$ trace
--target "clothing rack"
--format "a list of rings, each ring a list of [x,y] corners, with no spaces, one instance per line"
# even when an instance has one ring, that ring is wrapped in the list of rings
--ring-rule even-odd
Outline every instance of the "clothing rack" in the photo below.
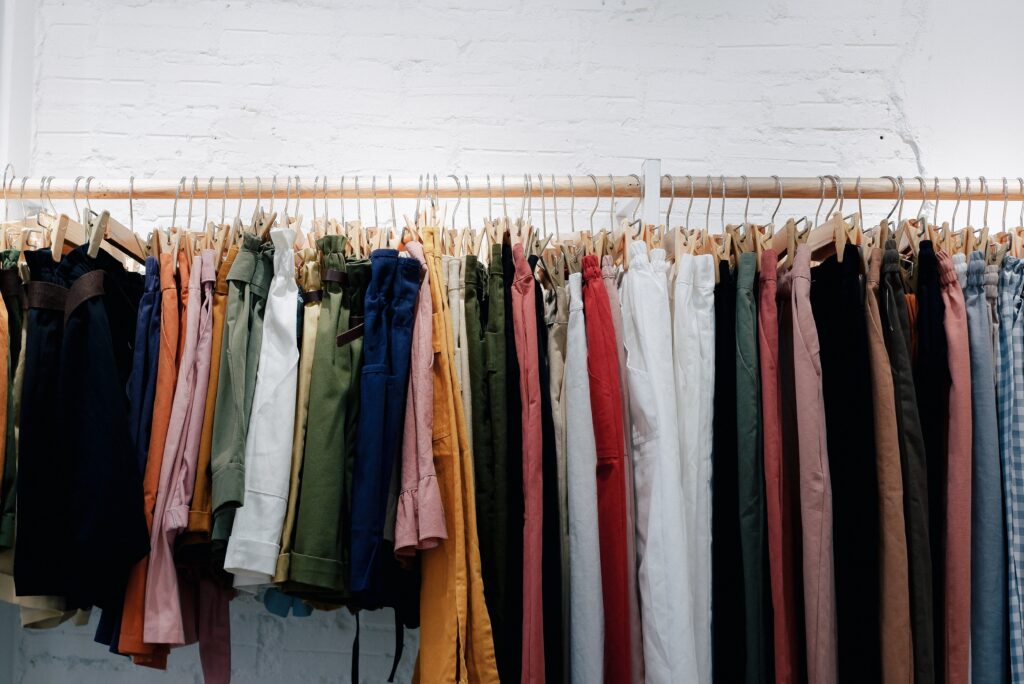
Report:
[[[321,175],[315,187],[312,176],[301,176],[297,191],[293,180],[288,192],[291,197],[344,199],[412,199],[431,196],[447,198],[489,198],[553,197],[564,198],[628,198],[645,196],[641,175],[544,175],[543,186],[535,173],[527,183],[522,174],[491,174],[489,186],[487,176],[469,176],[460,177],[437,175],[436,193],[432,173],[429,189],[414,177],[390,177],[386,175],[344,175],[328,175],[326,189]],[[272,177],[210,177],[197,178],[194,194],[191,180],[153,179],[98,178],[90,181],[86,192],[86,179],[35,177],[8,179],[7,200],[51,198],[56,199],[172,199],[205,198],[208,190],[210,200],[271,198]],[[781,186],[783,199],[835,199],[841,192],[845,201],[857,201],[857,177],[841,177],[836,184],[831,177],[773,177],[711,176],[703,175],[692,175],[694,199],[725,198],[779,199]],[[968,189],[966,181],[952,178],[937,179],[940,200],[1005,201],[1024,201],[1024,184],[1018,179],[1007,179],[1005,191],[1002,178],[987,180],[987,193],[979,177],[974,177]],[[902,193],[897,178],[859,178],[859,198],[867,200],[934,200],[936,196],[935,178],[924,178],[924,193],[915,177],[903,178]],[[674,195],[676,200],[688,200],[691,195],[689,176],[681,174],[661,175],[661,183],[647,184],[665,200]],[[288,176],[278,173],[274,197],[284,201]]]

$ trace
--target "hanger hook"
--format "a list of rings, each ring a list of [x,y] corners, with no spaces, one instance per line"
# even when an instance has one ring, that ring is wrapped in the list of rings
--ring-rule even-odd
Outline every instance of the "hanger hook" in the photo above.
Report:
[[[181,190],[185,187],[186,177],[182,176],[179,180],[179,182],[176,186],[174,201],[172,207],[172,215],[171,228],[176,228],[176,212]]]
[[[205,231],[208,224],[208,209],[209,197],[213,182],[214,178],[212,176],[208,178],[208,183],[206,187],[204,202],[204,211],[203,228]]]
[[[610,187],[610,194],[609,217],[610,223],[609,230],[614,230],[614,223],[615,225],[614,216],[615,190],[614,177],[610,174],[608,174]]]
[[[392,174],[388,174],[388,186],[389,200],[391,215],[391,227],[397,231],[398,231],[397,224],[397,220],[395,206],[395,199],[394,195]],[[401,234],[399,234],[399,238],[401,238]],[[456,182],[458,182],[456,176]]]
[[[936,225],[938,224],[938,207],[940,199],[940,187],[939,180],[938,176],[934,176],[935,205],[933,209],[933,224]]]
[[[239,176],[239,184],[240,182],[238,204],[236,210],[236,219],[240,220],[243,201],[245,194],[245,185],[244,176]]]
[[[705,230],[710,233],[710,210],[713,198],[713,189],[712,176],[707,174],[707,181],[708,201],[706,209],[705,226]]]
[[[25,202],[24,196],[24,192],[26,184],[29,178],[28,176],[24,176],[21,183],[19,197],[19,202],[22,208],[22,222],[27,221],[27,206]]]
[[[745,200],[743,224],[746,229],[748,222],[748,215],[750,199],[750,185],[748,177],[745,175],[740,175],[743,182],[746,198]]]
[[[94,213],[91,207],[91,196],[90,198],[91,190],[91,183],[95,177],[90,175],[86,180],[85,185],[85,199],[88,211],[91,213]],[[22,191],[24,188],[24,180],[22,186]]]
[[[377,195],[376,190],[376,175],[374,174],[371,179],[371,195],[373,204],[374,226],[379,228]]]
[[[670,182],[670,201],[667,209],[665,226],[669,231],[671,228],[671,214],[675,196],[675,186],[674,177],[670,174],[665,174],[662,178],[668,178]]]
[[[864,218],[862,207],[861,177],[862,176],[858,176],[856,181],[855,188],[857,194],[858,210],[858,214],[863,224]]]
[[[457,186],[457,202],[452,213],[452,231],[456,230],[456,218],[457,212],[462,200],[462,191],[461,184],[457,176],[453,174],[449,174],[448,177],[453,179]],[[389,183],[390,181],[390,175],[389,177]]]
[[[983,228],[988,228],[988,215],[990,196],[987,179],[983,176],[979,176],[979,181],[985,196],[983,216]]]
[[[356,175],[354,180],[355,192],[355,196],[357,208],[357,220],[362,226],[361,213],[361,197],[359,179],[359,175]],[[429,178],[428,183],[429,185]]]
[[[644,193],[643,182],[638,174],[629,174],[632,178],[636,179],[640,192],[640,198],[634,207],[630,220],[632,224],[636,222],[636,215],[643,201]]]
[[[524,184],[519,217],[519,224],[523,225],[527,201],[530,191],[530,180],[528,175],[524,173]]]
[[[598,208],[599,200],[599,187],[598,182],[594,174],[588,174],[594,184],[595,192],[595,201],[594,206],[590,214],[590,231],[592,234],[594,230],[593,225],[593,219],[596,212]]]
[[[4,169],[3,178],[3,189],[4,211],[4,221],[8,220],[9,213],[8,198],[8,174],[10,171],[12,182],[13,184],[14,172],[15,174],[13,163],[7,163]]]
[[[560,236],[557,203],[557,189],[556,178],[554,174],[551,174],[552,199],[553,209],[553,215],[555,226],[556,239],[560,240]],[[568,176],[570,186],[573,208],[574,206],[574,191],[572,177],[571,175]],[[574,217],[571,216],[571,226],[574,231]]]
[[[269,213],[273,213],[274,209],[274,204],[276,195],[277,183],[277,179],[278,175],[276,173],[272,175],[269,209]]]
[[[471,209],[471,203],[472,198],[468,174],[464,174],[464,181],[466,190],[467,204],[467,226],[472,230]]]
[[[570,190],[570,222],[571,232],[575,234],[575,196],[573,175],[569,174],[568,178]],[[560,238],[557,215],[557,194],[554,179],[554,175],[552,175],[553,197],[553,203],[555,215],[556,229],[556,239]]]
[[[317,223],[317,210],[316,208],[317,204],[316,199],[317,197],[316,192],[319,182],[320,175],[316,175],[314,179],[312,191],[312,212],[313,226],[315,230]]]
[[[956,218],[961,201],[962,194],[961,189],[961,178],[955,175],[954,180],[957,197],[951,219],[951,227],[955,232],[956,226]]]
[[[1005,232],[1006,228],[1006,216],[1008,204],[1008,189],[1007,178],[1003,176],[1002,180],[1003,200],[1002,223],[1002,231]]]
[[[196,175],[194,175],[190,189],[188,209],[188,217],[186,227],[186,231],[190,231],[191,229],[192,211],[195,192],[197,189],[197,182],[198,180]]]
[[[72,191],[72,199],[73,205],[75,209],[75,215],[76,220],[80,217],[80,213],[79,208],[77,202],[77,193],[79,184],[84,178],[84,176],[79,176],[74,179],[74,183]],[[12,188],[13,186],[13,177],[12,179]]]
[[[1022,203],[1019,217],[1020,225],[1024,226],[1024,199],[1022,199]],[[1024,196],[1024,177],[1018,177],[1017,179],[1019,183],[1022,196]]]
[[[967,227],[972,227],[971,216],[972,204],[971,181],[971,177],[965,177],[965,192],[967,199]]]
[[[344,174],[338,182],[338,205],[341,209],[341,226],[344,230],[345,224],[345,178]],[[417,203],[419,203],[419,199],[417,199]]]
[[[688,179],[690,192],[685,221],[685,228],[689,231],[690,224],[689,220],[695,194],[694,179],[692,175],[688,174],[685,176]]]
[[[325,229],[329,222],[328,188],[328,178],[325,174],[323,177],[322,192],[322,197],[324,204],[324,223]]]
[[[229,177],[225,176],[224,179],[222,199],[221,214],[221,219],[220,223],[222,226],[225,222],[225,214],[226,202],[230,181]]]
[[[819,175],[817,177],[819,181],[820,199],[815,212],[815,218],[814,225],[816,228],[819,224],[819,220],[820,210],[823,205],[825,197],[825,185],[824,176]]]
[[[921,203],[918,210],[917,215],[918,220],[924,216],[924,212],[927,199],[927,193],[925,181],[922,175],[913,176],[919,183],[921,195]]]
[[[546,239],[548,235],[546,221],[546,209],[543,174],[538,174],[541,208],[542,230],[544,236]]]
[[[501,193],[502,205],[503,217],[506,222],[508,218],[507,211],[507,199],[506,195],[505,174],[501,174]]]
[[[891,181],[893,191],[897,192],[897,199],[893,206],[891,207],[890,212],[886,216],[884,220],[888,221],[896,210],[899,200],[898,185],[895,178],[892,176],[881,176]]]
[[[720,213],[721,232],[725,234],[725,223],[724,219],[726,199],[726,177],[723,175],[720,176],[721,192],[722,192],[721,199],[722,199]]]
[[[775,224],[776,216],[780,208],[783,201],[783,182],[778,175],[773,175],[771,176],[775,181],[778,192],[778,201],[775,208],[772,213],[771,218],[771,222],[774,227]]]

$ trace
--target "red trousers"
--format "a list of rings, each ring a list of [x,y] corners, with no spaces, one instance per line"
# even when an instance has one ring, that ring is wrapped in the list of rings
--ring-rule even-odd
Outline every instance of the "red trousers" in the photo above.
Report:
[[[628,564],[634,562],[627,554],[627,515],[625,469],[625,450],[620,383],[618,373],[618,354],[608,295],[597,258],[591,254],[583,259],[583,295],[587,341],[587,354],[591,401],[597,456],[598,519],[605,628],[604,671],[606,682],[629,682],[631,677],[632,650],[630,622],[630,590]]]

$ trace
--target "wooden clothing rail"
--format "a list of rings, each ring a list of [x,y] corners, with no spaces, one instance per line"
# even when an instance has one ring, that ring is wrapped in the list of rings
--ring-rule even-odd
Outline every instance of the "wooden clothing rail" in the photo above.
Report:
[[[301,177],[297,190],[293,174],[289,197],[373,200],[429,198],[490,198],[495,201],[526,196],[552,198],[629,198],[645,196],[641,175],[544,175],[543,185],[536,174],[527,182],[521,174],[490,175],[490,187],[486,176],[468,176],[468,190],[465,176],[437,176],[436,195],[432,175],[429,190],[415,178],[392,177],[390,188],[388,175],[346,175],[328,176],[326,188],[322,175],[315,183],[311,176]],[[10,201],[25,199],[153,199],[206,200],[235,199],[271,199],[272,177],[232,177],[198,178],[192,193],[192,180],[154,179],[92,178],[86,191],[86,178],[75,178],[8,177],[5,198]],[[711,176],[709,185],[708,175],[693,175],[693,197],[697,200],[724,197],[731,199],[780,199],[780,183],[783,199],[835,199],[841,190],[845,202],[857,202],[857,177],[841,177],[837,185],[828,177],[761,177]],[[1003,178],[988,179],[986,191],[978,177],[973,177],[968,192],[966,181],[949,178],[938,180],[938,195],[941,200],[1024,201],[1024,183],[1009,178],[1004,191]],[[926,178],[924,192],[916,178],[903,178],[902,194],[898,181],[887,178],[860,178],[859,197],[864,200],[934,200],[936,196],[935,178]],[[651,195],[688,201],[691,195],[689,175],[661,175],[660,187],[654,181]],[[274,201],[285,201],[287,176],[277,175]]]

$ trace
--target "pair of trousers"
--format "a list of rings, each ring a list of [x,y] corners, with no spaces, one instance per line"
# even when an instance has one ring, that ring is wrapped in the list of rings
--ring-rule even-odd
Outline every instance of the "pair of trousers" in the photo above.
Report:
[[[1007,529],[1009,641],[1009,653],[1011,681],[1020,681],[1024,676],[1024,561],[1024,532],[1021,528],[1022,511],[1022,483],[1024,479],[1024,460],[1020,456],[1024,447],[1024,403],[1019,399],[1024,383],[1024,318],[1020,314],[1024,296],[1024,261],[1008,256],[1003,261],[998,294],[1000,351],[997,389],[1000,444]]]
[[[5,311],[6,334],[6,371],[0,368],[4,376],[2,385],[7,387],[7,400],[0,405],[3,420],[0,424],[2,448],[0,452],[0,551],[14,548],[17,457],[13,389],[20,351],[24,304],[24,291],[17,267],[17,251],[5,249],[0,277],[0,292]]]
[[[630,266],[624,277],[622,293],[623,342],[626,347],[636,495],[636,537],[639,562],[638,581],[640,590],[645,676],[651,682],[697,681],[694,635],[685,616],[692,615],[692,597],[677,576],[690,550],[684,524],[678,438],[675,426],[676,414],[667,277],[668,266],[663,249],[652,250],[649,257],[644,242],[632,242],[630,246]]]
[[[964,290],[970,361],[972,426],[971,481],[971,607],[970,611],[971,681],[977,684],[997,684],[1008,670],[1007,645],[1008,636],[1005,528],[1003,516],[1003,491],[999,456],[997,407],[995,394],[991,312],[986,297],[986,265],[983,253],[973,252],[968,263],[967,283]]]
[[[811,270],[811,304],[820,345],[820,356],[830,476],[832,485],[838,671],[840,681],[854,682],[875,681],[881,677],[881,643],[878,636],[880,594],[878,565],[879,529],[878,495],[871,387],[864,381],[870,374],[865,310],[862,297],[860,249],[847,243],[841,260],[833,255]]]
[[[500,631],[503,625],[500,604],[496,602],[499,567],[499,559],[503,550],[497,547],[495,536],[498,532],[497,499],[496,449],[503,448],[494,438],[502,427],[496,424],[496,417],[504,425],[505,415],[496,416],[497,408],[492,403],[491,385],[496,382],[494,368],[497,352],[487,331],[490,317],[499,313],[490,295],[492,281],[485,266],[481,264],[476,255],[470,254],[465,257],[465,321],[467,333],[467,354],[469,361],[469,378],[463,377],[463,383],[469,382],[472,406],[472,445],[482,574],[486,601],[496,644],[501,640]],[[498,245],[498,284],[501,288],[500,249]],[[503,331],[499,341],[504,342]],[[504,358],[501,371],[504,376]],[[500,293],[497,302],[503,301]]]
[[[546,261],[543,265],[543,279],[538,280],[548,285],[544,291],[544,322],[548,329],[546,358],[548,366],[548,382],[554,457],[554,467],[549,470],[558,484],[557,489],[553,488],[548,492],[550,505],[557,507],[558,569],[562,579],[557,589],[562,602],[557,611],[561,621],[559,637],[562,671],[558,676],[559,681],[568,681],[569,597],[569,564],[568,477],[565,457],[565,340],[568,321],[568,310],[565,294],[564,273],[552,268],[549,272]],[[556,530],[545,525],[550,540]]]
[[[220,557],[231,534],[235,511],[243,503],[245,488],[245,452],[260,354],[267,290],[272,274],[272,267],[258,236],[245,232],[241,249],[236,256],[228,275],[228,294],[224,338],[222,347],[211,449],[213,514],[212,538],[215,556]]]
[[[316,333],[323,295],[318,251],[314,248],[306,248],[301,251],[302,262],[297,278],[303,303],[300,322],[302,327],[299,344],[299,362],[296,394],[295,423],[293,431],[291,463],[288,500],[281,541],[281,550],[278,560],[274,579],[275,583],[283,583],[290,578],[290,561],[293,542],[309,408],[314,357],[317,340]]]
[[[946,514],[948,412],[951,381],[944,321],[945,309],[941,291],[936,254],[931,241],[921,241],[915,272],[918,313],[916,322],[917,351],[913,358],[913,374],[927,464],[929,534],[932,570],[933,662],[936,681],[945,681],[945,592]]]
[[[715,288],[715,381],[713,405],[712,494],[712,673],[716,681],[740,682],[745,677],[745,661],[746,645],[744,614],[744,587],[739,512],[738,444],[737,440],[735,339],[736,335],[736,287],[728,262],[720,261],[718,282]],[[631,387],[631,406],[635,400]]]
[[[603,591],[597,481],[597,453],[588,366],[588,347],[581,273],[569,274],[569,317],[567,329],[564,390],[566,399],[568,503],[569,507],[570,632],[569,637],[570,681],[580,684],[604,681],[606,648],[604,601],[595,600]]]
[[[504,354],[506,363],[504,391],[505,395],[507,447],[505,451],[504,486],[496,482],[499,517],[504,507],[506,524],[504,567],[505,581],[503,594],[505,601],[502,612],[505,628],[499,630],[503,640],[496,648],[502,681],[519,681],[521,677],[523,645],[524,524],[525,515],[524,500],[523,459],[524,455],[522,408],[520,393],[520,366],[516,349],[516,333],[513,314],[513,290],[516,274],[510,234],[504,231],[501,256],[501,274],[503,285],[503,298]],[[500,504],[504,490],[504,506]]]
[[[415,310],[411,338],[409,380],[405,403],[405,416],[403,429],[401,491],[399,495],[394,544],[396,556],[414,556],[416,551],[435,548],[447,538],[445,515],[433,459],[433,421],[434,399],[432,370],[434,355],[433,319],[429,277],[422,245],[417,242],[407,242],[405,249],[417,263],[419,282],[415,299]],[[467,300],[467,314],[474,308]],[[470,352],[475,350],[470,336]]]
[[[712,656],[711,633],[711,475],[715,342],[714,293],[714,260],[710,255],[696,256],[684,253],[677,262],[672,305],[673,343],[678,435],[682,474],[684,520],[692,551],[688,556],[688,567],[683,579],[691,585],[694,598],[692,623],[697,660],[697,670],[700,681],[710,681]]]
[[[470,372],[467,345],[467,334],[465,312],[466,292],[465,285],[466,275],[464,262],[462,258],[445,255],[442,261],[446,276],[445,280],[452,327],[456,368],[460,391],[462,395],[466,422],[471,444],[473,435],[472,397],[469,374]]]
[[[542,582],[543,574],[543,521],[544,505],[542,416],[537,320],[534,278],[521,244],[517,244],[513,248],[515,276],[512,292],[515,339],[515,349],[520,370],[519,385],[522,412],[521,417],[523,451],[522,468],[524,509],[523,542],[523,569],[522,676],[525,682],[543,681],[545,676],[545,629]]]
[[[234,574],[234,587],[252,590],[270,582],[276,571],[287,504],[294,424],[299,354],[297,342],[296,309],[297,291],[293,245],[296,233],[288,227],[270,231],[272,247],[264,250],[263,257],[270,255],[273,261],[273,274],[267,293],[258,370],[245,449],[245,488],[244,503],[237,511],[224,562],[225,570]]]
[[[384,569],[395,563],[392,544],[385,544],[384,531],[390,487],[396,463],[400,461],[400,437],[403,432],[415,311],[420,282],[420,262],[414,258],[400,258],[396,249],[378,249],[371,253],[371,278],[365,296],[364,357],[360,387],[361,397],[352,489],[352,521],[351,588],[363,606],[394,605],[394,600],[386,602],[382,592],[396,588],[382,586]]]
[[[186,560],[195,556],[205,560],[209,550],[212,527],[212,508],[211,463],[213,428],[218,392],[223,343],[225,338],[228,291],[228,276],[239,249],[237,245],[231,245],[223,261],[218,266],[212,301],[212,317],[210,366],[196,474],[196,478],[187,529],[178,537],[178,560]]]
[[[792,339],[792,362],[799,455],[800,501],[808,682],[835,681],[837,676],[837,658],[833,542],[832,498],[827,443],[819,341],[810,300],[810,248],[800,244],[794,257],[791,270],[780,281],[780,292],[783,298],[788,298],[792,327],[781,332]]]
[[[616,339],[607,292],[597,258],[591,254],[583,258],[584,298],[590,401],[597,454],[598,525],[601,563],[601,580],[605,624],[604,673],[610,681],[629,681],[632,673],[632,650],[630,618],[630,594],[634,588],[629,582],[626,534],[628,522],[625,477],[625,438],[620,418],[623,410],[617,367]]]
[[[911,684],[913,680],[913,649],[911,629],[907,535],[904,511],[904,487],[900,456],[900,442],[896,413],[896,396],[883,326],[889,323],[882,318],[879,293],[882,251],[876,247],[870,253],[866,278],[865,311],[870,367],[878,497],[880,582],[879,593],[881,670],[884,681]]]
[[[538,378],[541,410],[542,460],[542,480],[548,484],[543,488],[542,561],[542,593],[545,598],[543,611],[546,678],[551,681],[563,681],[568,673],[564,650],[563,589],[560,488],[553,411],[550,393],[550,376],[546,316],[542,286],[536,275],[540,256],[532,255],[527,260],[534,279],[535,321],[537,333],[537,356]]]
[[[160,254],[160,334],[156,380],[148,453],[144,471],[144,509],[148,530],[152,530],[164,448],[170,421],[177,371],[180,324],[178,288],[175,273],[175,254]],[[122,616],[118,649],[122,654],[131,654],[135,663],[160,669],[165,669],[168,649],[163,645],[146,644],[144,640],[145,600],[145,589],[149,560],[147,555],[132,570],[127,587]]]
[[[773,616],[773,657],[776,684],[791,684],[802,680],[802,633],[801,596],[797,589],[800,563],[799,542],[793,520],[793,516],[798,504],[795,500],[796,481],[785,466],[783,444],[783,406],[780,359],[779,318],[777,299],[777,275],[778,259],[775,250],[767,249],[762,254],[758,314],[758,342],[761,389],[763,466],[765,479],[766,521]],[[795,438],[794,431],[789,431],[789,439]]]
[[[160,477],[150,536],[151,550],[146,579],[144,641],[148,643],[178,645],[185,643],[177,574],[172,551],[177,534],[187,523],[188,507],[192,497],[209,373],[212,329],[213,250],[208,250],[194,257],[190,273],[190,296],[186,312],[185,342],[178,372],[167,437],[162,458]]]
[[[295,429],[295,399],[299,361],[295,305],[298,289],[295,280],[295,230],[284,227],[270,231],[270,245],[262,247],[261,262],[272,260],[271,279],[266,290],[258,364],[245,447],[245,494],[243,503],[235,515],[224,558],[224,569],[234,575],[234,587],[251,591],[270,582],[278,566],[278,558],[281,553],[281,537],[288,505],[289,474],[292,460],[292,435]]]
[[[767,562],[767,540],[764,473],[762,455],[760,397],[760,374],[757,347],[757,297],[755,292],[757,256],[753,251],[741,254],[738,262],[736,286],[736,336],[735,340],[738,479],[738,499],[743,567],[746,641],[745,681],[751,683],[768,681],[772,670],[770,625],[768,604],[769,596]]]
[[[897,426],[900,448],[904,498],[904,512],[907,534],[908,570],[910,574],[910,601],[915,681],[933,681],[935,672],[932,609],[932,566],[928,522],[928,468],[910,358],[911,342],[908,338],[909,322],[903,283],[899,270],[899,254],[894,240],[888,240],[881,264],[881,293],[879,299],[883,315],[882,324],[893,381]]]
[[[630,593],[630,629],[632,648],[632,672],[631,681],[640,682],[644,680],[642,625],[640,615],[640,601],[637,580],[636,527],[635,523],[636,507],[632,440],[627,438],[625,446],[625,478],[627,509],[627,524],[626,541],[628,564],[627,572],[629,585],[633,589]],[[616,349],[618,360],[618,375],[623,404],[622,420],[624,428],[624,435],[629,435],[630,416],[626,366],[626,354],[623,342],[623,328],[621,307],[617,281],[620,270],[615,266],[612,256],[606,254],[602,259],[602,276],[608,296],[616,341]],[[710,613],[710,591],[704,599]],[[710,574],[710,556],[705,561]],[[710,436],[706,434],[706,439],[710,444]]]
[[[945,569],[945,632],[944,637],[945,671],[948,681],[965,682],[969,680],[969,661],[971,622],[971,581],[972,437],[971,362],[966,306],[957,270],[951,257],[943,251],[937,254],[942,299],[945,308],[943,321],[946,337],[951,385],[949,394],[947,454]]]
[[[489,618],[483,592],[478,539],[472,461],[454,364],[451,324],[441,276],[440,237],[433,228],[423,230],[425,260],[427,264],[433,310],[435,361],[433,368],[434,396],[433,446],[438,480],[448,528],[448,539],[437,547],[423,552],[420,601],[421,643],[415,681],[429,682],[448,681],[463,678],[476,682],[498,682],[498,673]]]
[[[342,603],[349,595],[351,528],[351,482],[360,394],[359,377],[363,355],[363,341],[359,337],[339,347],[336,338],[363,323],[365,291],[370,278],[368,260],[345,260],[345,236],[327,235],[318,240],[322,261],[323,298],[317,329],[305,443],[293,548],[290,563],[292,583],[285,585],[290,593],[334,603]]]

